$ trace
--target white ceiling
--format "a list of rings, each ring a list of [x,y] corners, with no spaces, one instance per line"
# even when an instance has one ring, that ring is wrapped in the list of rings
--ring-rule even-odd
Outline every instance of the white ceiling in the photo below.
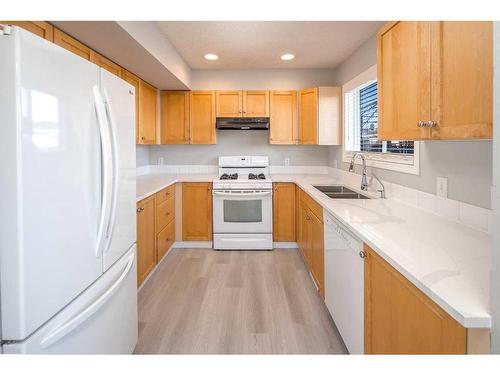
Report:
[[[354,52],[361,44],[374,35],[383,22],[367,21],[310,21],[306,22],[270,21],[160,21],[158,24],[162,32],[175,47],[192,69],[264,69],[283,68],[306,69],[325,69],[334,68]],[[206,53],[215,53],[220,57],[217,61],[209,61],[203,58]],[[280,56],[285,53],[293,53],[296,59],[289,61],[281,61]]]

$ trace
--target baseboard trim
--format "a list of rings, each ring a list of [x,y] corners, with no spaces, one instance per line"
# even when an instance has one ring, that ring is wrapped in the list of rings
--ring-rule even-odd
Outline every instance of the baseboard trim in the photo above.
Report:
[[[273,249],[279,248],[280,249],[298,249],[298,245],[297,242],[273,242]]]
[[[171,246],[167,252],[160,261],[161,262],[157,263],[153,269],[142,283],[138,289],[137,288],[137,293],[139,293],[142,289],[149,281],[156,272],[161,264],[162,264],[169,255],[172,250],[174,250],[173,246]]]
[[[172,248],[175,249],[197,248],[202,248],[206,249],[207,248],[212,249],[213,247],[213,242],[211,241],[178,241],[173,244]]]

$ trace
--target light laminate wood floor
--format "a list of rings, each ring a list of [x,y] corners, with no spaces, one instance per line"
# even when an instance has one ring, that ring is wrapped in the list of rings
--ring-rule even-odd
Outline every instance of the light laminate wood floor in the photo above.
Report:
[[[293,250],[255,251],[217,251],[206,249],[181,249],[171,251],[139,293],[139,338],[135,353],[143,354],[339,354],[347,352],[342,340],[297,251]]]

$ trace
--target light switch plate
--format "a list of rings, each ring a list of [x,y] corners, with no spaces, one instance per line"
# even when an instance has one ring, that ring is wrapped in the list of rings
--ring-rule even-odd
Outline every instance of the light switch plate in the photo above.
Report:
[[[290,158],[286,158],[285,157],[284,162],[285,167],[289,167],[290,165]]]
[[[436,192],[437,196],[444,198],[447,198],[448,196],[448,179],[445,177],[437,177],[436,183],[437,182],[436,188]]]
[[[164,159],[163,157],[159,157],[158,160],[158,165],[163,165],[164,163]]]

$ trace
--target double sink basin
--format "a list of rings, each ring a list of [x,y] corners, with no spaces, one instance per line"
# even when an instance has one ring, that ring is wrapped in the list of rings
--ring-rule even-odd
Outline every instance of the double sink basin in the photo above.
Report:
[[[346,187],[342,185],[323,185],[321,186],[313,186],[317,189],[326,195],[330,198],[335,199],[371,199],[368,196],[361,194]]]

